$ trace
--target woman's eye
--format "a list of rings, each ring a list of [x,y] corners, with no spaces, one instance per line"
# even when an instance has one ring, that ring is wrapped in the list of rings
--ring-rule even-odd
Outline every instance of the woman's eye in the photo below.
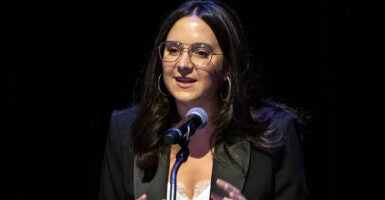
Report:
[[[210,51],[206,49],[202,48],[198,48],[200,49],[197,49],[193,51],[193,55],[196,56],[203,58],[206,58],[210,56]]]
[[[168,47],[167,50],[169,53],[170,54],[179,54],[180,50],[176,47]]]

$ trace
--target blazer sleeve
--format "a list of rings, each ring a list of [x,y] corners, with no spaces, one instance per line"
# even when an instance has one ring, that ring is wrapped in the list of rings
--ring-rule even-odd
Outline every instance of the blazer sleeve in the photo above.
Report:
[[[284,144],[280,155],[277,160],[275,168],[275,200],[306,200],[311,198],[308,191],[307,180],[305,174],[305,167],[304,156],[300,139],[297,131],[294,117],[287,113],[283,112],[278,114],[277,123],[279,123],[278,128],[282,135],[284,139]]]
[[[127,152],[131,151],[128,144],[130,140],[129,137],[131,129],[131,125],[133,120],[133,110],[121,110],[123,111],[114,110],[111,115],[109,127],[106,141],[103,161],[102,161],[99,193],[98,200],[107,200],[130,199],[134,199],[134,197],[129,195],[130,184],[132,181],[128,181],[133,174],[132,170],[126,168],[131,163],[133,163],[133,156],[127,156]]]

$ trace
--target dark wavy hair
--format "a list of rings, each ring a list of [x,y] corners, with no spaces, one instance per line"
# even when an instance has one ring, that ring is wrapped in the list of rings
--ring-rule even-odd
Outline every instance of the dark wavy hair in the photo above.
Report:
[[[230,146],[242,138],[248,140],[256,147],[271,153],[277,151],[282,144],[282,138],[270,135],[270,117],[275,111],[286,110],[285,106],[267,102],[262,99],[259,84],[259,77],[257,73],[258,65],[253,59],[239,15],[233,9],[223,2],[219,1],[199,0],[191,0],[182,4],[167,17],[161,25],[146,67],[137,85],[141,87],[137,99],[138,113],[133,125],[133,146],[138,166],[144,170],[144,181],[152,179],[156,172],[158,164],[158,158],[169,148],[163,142],[164,133],[176,122],[180,120],[176,109],[174,100],[172,96],[163,96],[158,89],[158,78],[162,72],[162,63],[158,54],[158,45],[165,40],[169,31],[176,21],[183,17],[195,15],[199,17],[209,25],[215,34],[224,55],[223,69],[230,74],[231,84],[229,101],[221,101],[219,97],[220,109],[213,121],[216,126],[216,131],[211,139],[215,139],[215,145],[223,144],[230,154]],[[266,103],[270,105],[269,109],[261,109]]]

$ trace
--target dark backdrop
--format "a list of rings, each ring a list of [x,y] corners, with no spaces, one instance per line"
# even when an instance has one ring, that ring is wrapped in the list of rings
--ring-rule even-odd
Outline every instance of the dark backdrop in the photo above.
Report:
[[[155,1],[119,4],[110,2],[88,3],[21,4],[2,8],[6,11],[2,25],[2,45],[3,53],[1,73],[3,127],[4,139],[6,189],[14,199],[97,199],[100,169],[110,113],[115,109],[123,108],[132,98],[132,89],[139,70],[146,62],[160,22],[178,1]],[[349,186],[348,177],[351,172],[348,167],[350,142],[344,133],[339,131],[337,124],[339,111],[336,84],[336,69],[331,67],[328,56],[329,18],[332,11],[326,0],[311,1],[298,0],[294,1],[265,1],[249,3],[228,0],[240,13],[256,56],[263,67],[262,74],[266,95],[275,97],[296,107],[309,111],[313,116],[308,128],[312,134],[305,146],[305,152],[310,188],[314,200],[335,199],[344,199],[351,196],[345,189]],[[342,7],[339,11],[344,18],[346,9]],[[341,25],[345,26],[343,18],[339,18]]]

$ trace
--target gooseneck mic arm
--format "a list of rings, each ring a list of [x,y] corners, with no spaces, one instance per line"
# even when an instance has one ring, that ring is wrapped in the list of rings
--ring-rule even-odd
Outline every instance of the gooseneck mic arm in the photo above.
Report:
[[[180,144],[181,148],[176,156],[176,160],[173,166],[170,176],[170,200],[176,200],[177,178],[177,174],[178,170],[182,163],[186,161],[189,155],[189,151],[188,147],[189,138],[194,134],[197,129],[200,129],[206,126],[208,118],[206,112],[201,108],[197,107],[189,110],[183,120],[179,122],[176,126],[168,130],[164,138],[164,144]]]
[[[186,161],[189,155],[189,149],[187,148],[187,144],[189,143],[186,143],[182,145],[182,147],[177,154],[175,163],[173,166],[170,176],[170,200],[176,200],[177,179],[177,173],[182,163]]]

